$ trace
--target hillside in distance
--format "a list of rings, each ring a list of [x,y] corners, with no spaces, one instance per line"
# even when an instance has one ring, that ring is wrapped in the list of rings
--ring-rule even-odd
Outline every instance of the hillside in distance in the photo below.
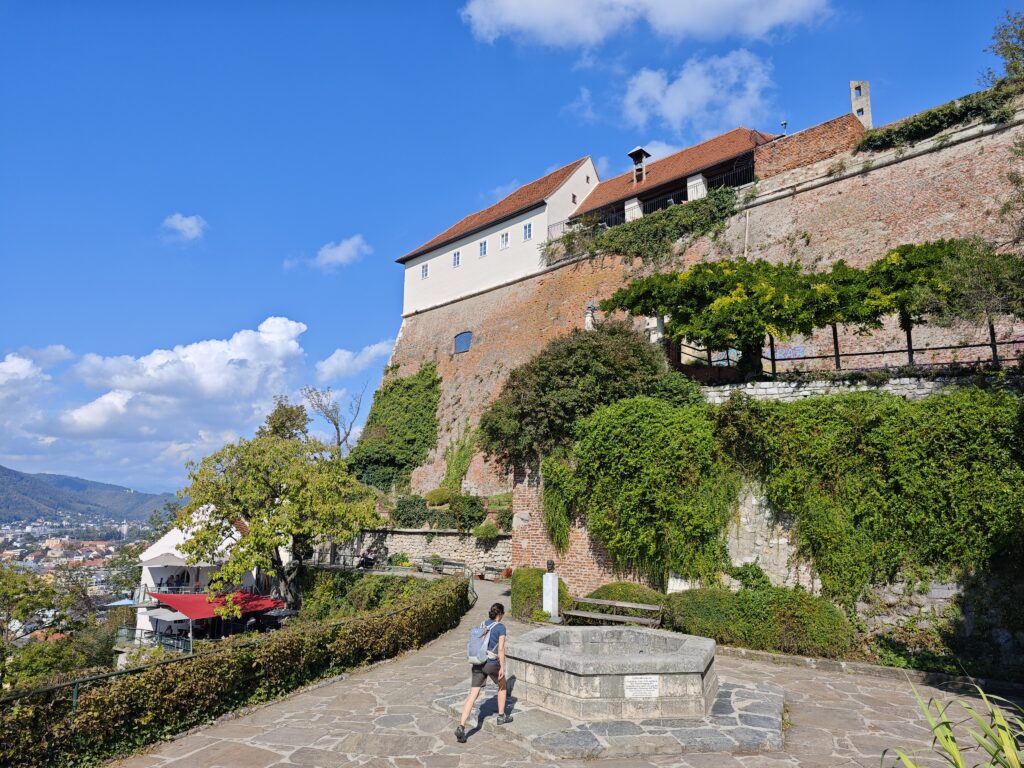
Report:
[[[125,487],[54,474],[28,474],[0,466],[0,523],[42,519],[56,521],[68,516],[76,519],[95,518],[142,520],[147,519],[152,511],[161,509],[167,502],[175,500],[174,494],[152,494],[135,491]]]

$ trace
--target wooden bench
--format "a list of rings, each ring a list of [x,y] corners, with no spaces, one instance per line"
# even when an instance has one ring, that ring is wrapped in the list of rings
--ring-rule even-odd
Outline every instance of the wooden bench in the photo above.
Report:
[[[589,598],[575,598],[574,601],[574,610],[562,611],[563,616],[573,617],[608,623],[630,623],[653,627],[659,627],[661,623],[663,606],[657,605],[605,600]],[[613,613],[580,610],[576,610],[575,606],[581,604],[608,607],[613,609]],[[618,614],[619,610],[629,610],[650,612],[652,616],[631,616]]]
[[[501,566],[489,565],[485,565],[483,569],[482,576],[484,580],[495,581],[500,579],[505,569]]]

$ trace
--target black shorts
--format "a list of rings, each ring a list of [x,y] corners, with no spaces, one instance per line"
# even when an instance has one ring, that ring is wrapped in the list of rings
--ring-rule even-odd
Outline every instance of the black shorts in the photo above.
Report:
[[[488,660],[485,664],[471,665],[472,675],[472,680],[471,687],[476,688],[482,688],[486,683],[488,677],[497,685],[500,666],[497,660]]]

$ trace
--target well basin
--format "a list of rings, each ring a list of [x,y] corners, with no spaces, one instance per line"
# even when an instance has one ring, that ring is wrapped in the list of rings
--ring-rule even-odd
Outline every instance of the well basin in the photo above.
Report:
[[[506,649],[508,677],[514,680],[514,694],[517,699],[574,719],[588,721],[663,718],[704,718],[718,691],[718,681],[714,666],[715,642],[710,639],[654,629],[600,626],[596,627],[543,627],[509,641]]]

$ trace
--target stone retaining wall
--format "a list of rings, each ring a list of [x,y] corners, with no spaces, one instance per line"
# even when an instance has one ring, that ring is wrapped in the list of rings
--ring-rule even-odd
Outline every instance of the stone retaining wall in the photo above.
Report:
[[[365,531],[353,541],[336,547],[338,554],[345,556],[371,556],[383,563],[391,554],[404,553],[413,561],[428,559],[435,554],[445,559],[465,562],[474,574],[482,573],[485,566],[491,566],[504,570],[512,565],[512,535],[502,533],[494,543],[480,542],[471,535],[455,531],[415,530],[409,529],[381,529]]]
[[[758,400],[770,400],[790,402],[809,397],[859,391],[880,391],[899,395],[910,400],[919,399],[937,392],[946,387],[972,383],[969,378],[957,377],[938,377],[932,378],[900,377],[876,384],[865,381],[811,381],[805,382],[783,381],[761,381],[738,384],[701,387],[704,397],[710,404],[719,405],[727,401],[733,392],[740,392]]]

